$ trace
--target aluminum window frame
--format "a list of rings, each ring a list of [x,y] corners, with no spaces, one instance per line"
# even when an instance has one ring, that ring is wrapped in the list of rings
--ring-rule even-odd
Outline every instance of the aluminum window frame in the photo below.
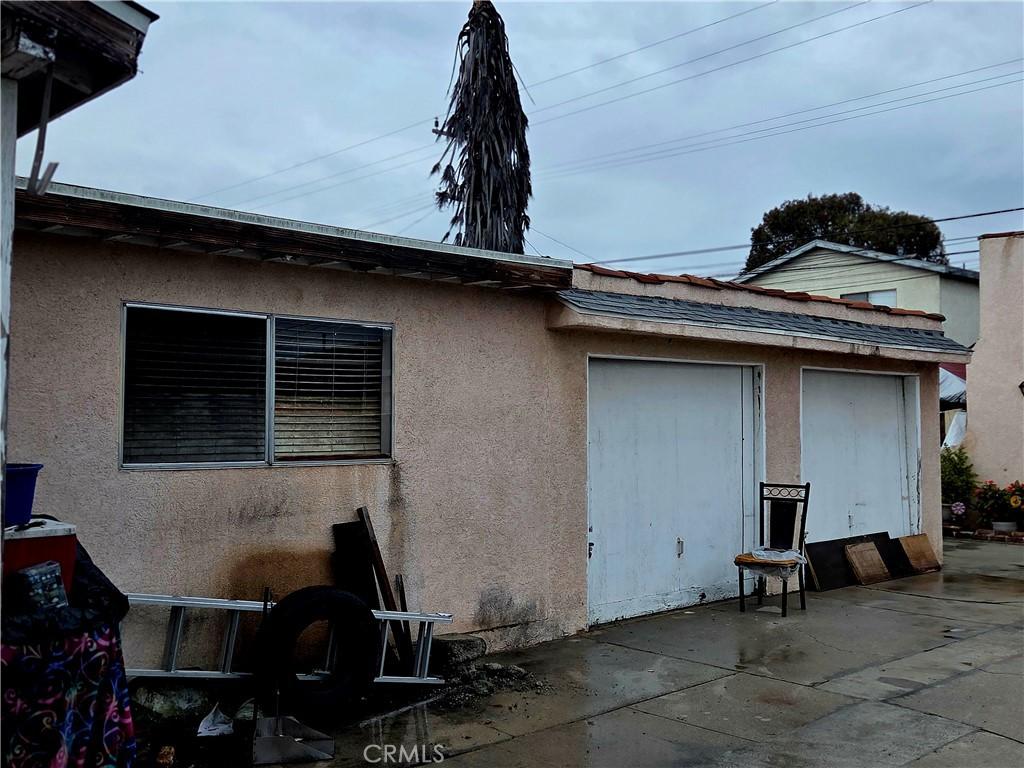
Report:
[[[117,461],[119,469],[132,472],[145,471],[295,467],[386,464],[394,463],[395,408],[394,403],[394,362],[395,324],[302,315],[238,310],[136,301],[122,301],[120,313],[120,359],[118,407]],[[264,320],[266,328],[265,449],[263,460],[241,461],[124,463],[124,444],[127,348],[127,315],[130,308],[151,309],[213,315],[240,317]],[[381,391],[382,398],[381,429],[381,444],[384,455],[376,457],[305,460],[275,460],[274,429],[276,350],[275,324],[278,318],[282,319],[329,323],[379,329],[385,332],[385,349],[382,356]]]

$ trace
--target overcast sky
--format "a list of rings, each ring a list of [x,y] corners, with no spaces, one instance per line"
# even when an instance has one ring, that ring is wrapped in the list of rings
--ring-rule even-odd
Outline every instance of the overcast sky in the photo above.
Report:
[[[866,3],[837,3],[594,3],[497,3],[506,23],[514,62],[534,101],[524,94],[534,175],[531,244],[544,255],[595,261],[744,243],[767,208],[806,195],[857,191],[872,203],[939,217],[1024,205],[1024,93],[1020,82],[1024,37],[1021,3]],[[441,147],[430,147],[432,116],[443,115],[456,38],[470,2],[453,3],[143,3],[160,14],[145,43],[136,79],[52,124],[48,135],[47,158],[61,163],[55,180],[435,240],[445,233],[447,216],[429,210],[434,185],[427,174]],[[743,250],[640,262],[631,268],[716,274],[735,271]],[[948,238],[1024,227],[1020,213],[942,225]],[[233,189],[222,189],[362,142],[366,144]],[[29,170],[35,133],[19,142],[18,172]],[[823,106],[938,78],[945,79],[811,112]],[[811,41],[816,36],[902,9],[908,10]],[[673,36],[677,37],[596,66],[590,65]],[[622,151],[672,140],[682,141],[632,153]],[[977,257],[969,253],[952,259],[972,267]],[[687,35],[680,34],[749,10],[741,15]],[[588,69],[545,83],[541,81],[583,67]],[[671,67],[627,85],[617,84]],[[419,121],[415,127],[373,140]]]

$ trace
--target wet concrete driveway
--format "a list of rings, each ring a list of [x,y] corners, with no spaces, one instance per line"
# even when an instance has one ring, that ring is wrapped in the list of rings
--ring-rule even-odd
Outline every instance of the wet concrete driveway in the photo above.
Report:
[[[640,767],[645,766],[784,766],[788,768],[884,766],[1010,768],[1024,767],[1024,546],[947,540],[944,571],[876,585],[808,595],[808,611],[792,610],[784,620],[774,603],[741,615],[734,600],[621,623],[496,658],[498,662],[518,664],[549,684],[539,691],[497,693],[464,710],[443,712],[421,707],[338,734],[338,765],[363,765],[366,745],[419,746],[419,757],[437,758],[425,745],[444,744],[452,768],[532,766]],[[372,748],[367,756],[380,760],[384,753]]]

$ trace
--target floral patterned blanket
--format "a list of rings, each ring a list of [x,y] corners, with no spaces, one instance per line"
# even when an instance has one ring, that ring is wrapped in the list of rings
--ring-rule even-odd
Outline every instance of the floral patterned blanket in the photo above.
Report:
[[[105,624],[93,630],[69,634],[49,642],[23,645],[2,644],[1,652],[3,698],[2,703],[4,760],[6,768],[129,768],[134,760],[136,749],[126,675],[117,626]]]

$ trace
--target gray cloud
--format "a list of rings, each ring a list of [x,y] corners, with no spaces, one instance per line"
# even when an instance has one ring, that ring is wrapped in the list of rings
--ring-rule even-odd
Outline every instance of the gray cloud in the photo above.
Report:
[[[1019,83],[938,102],[790,134],[660,160],[558,177],[544,168],[633,146],[701,133],[1024,56],[1021,3],[936,3],[632,99],[541,125],[551,115],[712,68],[899,8],[900,4],[874,3],[560,109],[535,112],[530,137],[536,196],[529,210],[537,227],[598,260],[743,242],[766,209],[794,196],[856,190],[870,201],[936,217],[1020,205],[1024,194],[1024,97]],[[160,16],[144,46],[141,73],[134,81],[52,124],[47,155],[62,162],[56,180],[185,200],[443,113],[456,36],[469,3],[451,3],[153,3]],[[417,153],[250,204],[244,201],[432,143],[428,124],[203,201],[355,228],[394,217],[374,229],[437,240],[445,230],[445,214],[413,210],[429,204],[433,187],[427,173],[441,147],[403,169],[352,180],[420,157]],[[527,84],[753,7],[742,3],[622,3],[498,3],[508,27],[513,58]],[[536,105],[523,95],[528,114],[559,101],[684,61],[842,7],[832,3],[786,2],[530,90]],[[1023,226],[1019,214],[944,226],[951,237]],[[738,252],[646,263],[650,269],[716,263],[722,272],[745,255]],[[581,258],[535,232],[529,238],[544,254]],[[29,170],[33,135],[19,143],[19,172]],[[282,203],[283,198],[341,182],[349,183]],[[963,81],[1021,69],[1017,66],[969,76]]]

